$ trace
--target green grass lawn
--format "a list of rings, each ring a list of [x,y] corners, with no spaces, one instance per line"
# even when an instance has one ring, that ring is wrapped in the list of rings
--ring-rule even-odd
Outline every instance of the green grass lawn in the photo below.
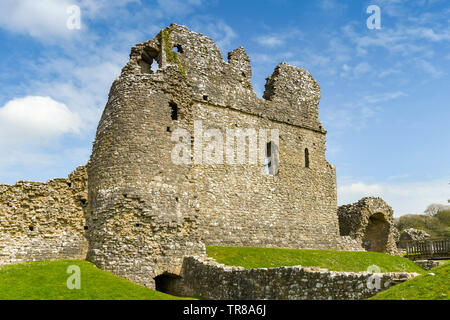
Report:
[[[133,283],[129,281],[97,268],[91,263],[86,261],[64,260],[59,261],[29,262],[29,263],[10,265],[0,267],[0,300],[118,300],[172,300],[180,298],[161,293]],[[81,275],[81,289],[76,289],[68,290],[66,282],[70,274],[66,273],[67,268],[71,265],[76,265],[80,267]]]
[[[437,276],[428,276],[426,271],[407,259],[379,253],[367,252],[351,252],[335,251],[234,247],[207,247],[207,254],[221,263],[231,266],[241,266],[247,268],[264,268],[299,265],[306,266],[317,266],[336,271],[351,271],[355,272],[366,271],[369,266],[376,265],[384,272],[416,272],[424,275],[417,278],[396,286],[375,296],[380,299],[438,299],[449,298],[450,263],[432,270]],[[4,266],[0,267],[0,300],[10,299],[27,300],[119,300],[125,299],[138,300],[173,300],[179,298],[149,289],[113,275],[97,268],[90,262],[73,260],[33,262]],[[66,271],[70,265],[76,265],[80,267],[81,273],[81,289],[68,290],[66,283],[70,275]]]
[[[441,300],[450,300],[450,263],[446,262],[444,265],[434,268],[427,273],[405,282],[394,286],[386,290],[379,293],[370,299],[377,300]],[[431,275],[428,273],[434,273],[435,275]]]
[[[369,266],[374,265],[379,266],[382,272],[409,272],[426,273],[426,271],[418,266],[413,262],[405,258],[380,253],[370,252],[361,252],[339,251],[315,250],[281,249],[269,248],[237,247],[216,247],[212,246],[206,248],[208,256],[212,257],[220,263],[230,266],[241,266],[245,268],[270,268],[274,267],[299,265],[304,266],[316,266],[328,269],[332,271],[338,271],[357,272],[366,271]]]

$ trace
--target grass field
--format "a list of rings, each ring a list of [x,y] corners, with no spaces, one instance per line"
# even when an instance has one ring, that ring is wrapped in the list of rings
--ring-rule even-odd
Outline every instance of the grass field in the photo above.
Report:
[[[241,266],[247,268],[264,268],[299,265],[306,266],[316,266],[335,271],[359,272],[366,271],[369,266],[376,265],[384,272],[416,272],[422,275],[414,279],[395,286],[377,295],[374,299],[449,299],[450,293],[450,263],[432,270],[435,276],[427,275],[429,273],[407,259],[374,252],[345,252],[318,250],[307,250],[237,247],[207,247],[207,254],[221,263],[231,266]],[[63,260],[59,261],[32,262],[0,267],[0,300],[16,299],[21,300],[140,300],[174,300],[179,298],[149,289],[113,275],[97,268],[91,263],[86,261]],[[81,275],[81,289],[68,290],[66,282],[69,276],[67,269],[71,264],[80,267]]]
[[[369,266],[374,265],[379,266],[382,272],[410,272],[425,273],[427,272],[408,259],[380,253],[370,252],[361,252],[339,251],[283,249],[243,247],[212,247],[207,247],[207,254],[219,262],[229,266],[241,266],[245,268],[265,268],[300,265],[305,266],[316,266],[328,269],[332,271],[338,271],[357,272],[366,271]]]
[[[126,300],[174,300],[179,298],[155,291],[142,286],[137,285],[127,280],[115,276],[110,273],[101,270],[95,267],[92,263],[86,261],[60,260],[62,261],[42,262],[33,262],[4,266],[0,268],[0,300]],[[75,265],[80,267],[81,275],[81,288],[68,290],[66,282],[70,275],[66,271],[70,265]]]
[[[426,274],[422,275],[403,283],[394,286],[380,293],[369,299],[378,300],[403,300],[401,299],[410,300],[450,300],[450,261],[446,261],[448,262],[442,266],[434,268]],[[433,276],[429,273],[435,274]]]

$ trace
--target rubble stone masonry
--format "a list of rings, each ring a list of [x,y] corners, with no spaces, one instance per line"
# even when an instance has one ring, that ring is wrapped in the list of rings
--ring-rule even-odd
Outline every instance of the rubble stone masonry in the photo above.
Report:
[[[131,49],[130,59],[111,87],[107,103],[98,126],[91,156],[86,167],[79,167],[66,179],[53,179],[46,183],[20,182],[13,186],[0,185],[0,264],[37,260],[66,259],[87,259],[102,269],[154,289],[155,278],[163,274],[180,275],[185,256],[206,256],[205,245],[274,247],[305,249],[350,250],[369,250],[394,253],[393,210],[380,199],[366,199],[360,203],[340,208],[338,216],[335,167],[326,160],[326,132],[319,120],[320,87],[308,71],[281,62],[267,79],[263,98],[258,98],[252,88],[250,58],[242,47],[229,52],[226,62],[212,39],[172,23],[151,40],[138,44]],[[228,156],[226,135],[229,130],[257,133],[257,162],[250,162],[252,138],[243,136],[244,149],[231,148],[233,156],[244,155],[244,161],[232,164],[227,162],[209,163],[203,161],[207,153]],[[175,147],[182,145],[188,152],[185,163],[177,163],[173,158]],[[364,297],[366,293],[358,291],[353,297]],[[188,138],[175,134],[181,131],[188,133]],[[201,125],[203,134],[195,133]],[[213,139],[216,147],[211,149]]]
[[[191,31],[185,27],[172,24],[153,39],[135,46],[131,49],[130,60],[112,86],[107,104],[99,124],[91,158],[88,164],[90,215],[90,246],[88,258],[100,267],[145,285],[152,286],[154,277],[165,272],[179,274],[183,255],[204,255],[204,245],[219,245],[352,250],[362,250],[361,245],[349,237],[340,237],[338,224],[335,168],[325,160],[325,131],[318,119],[319,85],[306,70],[280,63],[267,81],[264,99],[258,98],[252,89],[250,60],[243,47],[228,53],[228,62],[224,61],[218,48],[210,38]],[[195,138],[194,121],[201,121],[203,129],[216,129],[224,135],[227,129],[279,130],[279,170],[273,174],[264,174],[264,163],[222,164],[208,164],[196,161],[193,156],[191,164],[177,164],[172,161],[172,151],[178,142],[172,140],[172,133],[178,129],[185,129]],[[194,140],[184,143],[193,150],[199,142]],[[203,150],[209,145],[204,136],[199,149]],[[149,67],[156,61],[160,67],[156,72]],[[271,142],[270,136],[259,144],[263,146]]]
[[[87,205],[87,176],[85,167],[79,167],[66,179],[54,179],[45,183],[20,181],[15,185],[0,185],[0,265],[30,261],[66,259],[85,259],[88,246],[87,240],[85,236],[87,227],[84,213]]]

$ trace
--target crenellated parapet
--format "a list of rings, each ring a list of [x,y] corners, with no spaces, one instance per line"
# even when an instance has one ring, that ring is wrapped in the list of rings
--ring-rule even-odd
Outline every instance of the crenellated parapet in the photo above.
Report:
[[[250,64],[250,58],[242,46],[228,53],[228,62],[223,60],[220,50],[210,38],[192,31],[183,26],[173,24],[163,30],[153,39],[139,44],[132,48],[129,62],[122,72],[121,78],[127,78],[139,82],[150,75],[155,79],[163,81],[173,81],[174,75],[172,71],[178,72],[180,76],[180,81],[189,87],[194,100],[206,102],[219,106],[226,107],[289,124],[326,133],[318,119],[318,106],[320,98],[320,87],[308,71],[283,63],[278,65],[271,76],[267,78],[266,89],[262,99],[258,98],[253,90],[251,81],[252,71]],[[154,62],[158,63],[159,70],[153,72],[149,66]]]

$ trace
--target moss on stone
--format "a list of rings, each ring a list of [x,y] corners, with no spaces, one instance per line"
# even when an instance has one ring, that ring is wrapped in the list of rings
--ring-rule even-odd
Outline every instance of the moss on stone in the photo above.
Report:
[[[183,65],[178,57],[178,54],[172,50],[173,48],[173,42],[171,38],[172,29],[173,28],[169,27],[160,31],[160,32],[157,37],[161,44],[166,56],[168,62],[177,65],[180,72],[183,76],[185,79],[186,77],[186,72]]]

